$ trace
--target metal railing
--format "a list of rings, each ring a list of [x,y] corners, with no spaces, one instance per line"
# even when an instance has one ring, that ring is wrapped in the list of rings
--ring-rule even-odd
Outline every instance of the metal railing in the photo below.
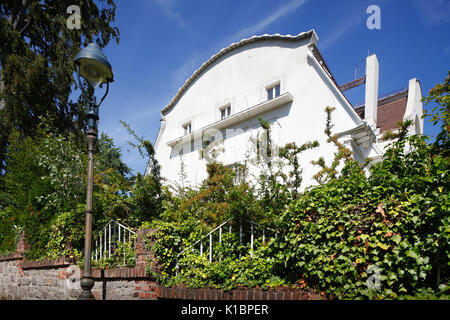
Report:
[[[130,228],[114,220],[110,220],[102,229],[98,234],[95,240],[94,249],[92,252],[92,260],[96,261],[108,258],[113,254],[120,244],[133,243],[132,235],[136,233]],[[123,264],[126,265],[126,254],[124,249],[123,256]]]
[[[181,256],[189,250],[195,252],[197,244],[199,246],[198,250],[201,257],[207,253],[209,262],[213,261],[214,248],[213,243],[215,237],[218,244],[222,243],[222,236],[224,232],[233,233],[233,219],[229,219],[221,224],[179,253],[176,256],[177,263],[176,267],[177,273],[179,268],[178,262]],[[277,233],[273,230],[269,228],[264,228],[259,224],[253,221],[248,220],[240,217],[238,226],[239,238],[239,243],[242,247],[244,241],[243,222],[250,224],[249,241],[248,245],[251,259],[254,255],[253,253],[256,239],[261,238],[263,244],[266,240],[266,236],[268,236],[268,232],[274,234],[274,238],[277,238]],[[204,249],[204,243],[208,245],[208,247]],[[239,254],[239,259],[241,259],[241,251]]]

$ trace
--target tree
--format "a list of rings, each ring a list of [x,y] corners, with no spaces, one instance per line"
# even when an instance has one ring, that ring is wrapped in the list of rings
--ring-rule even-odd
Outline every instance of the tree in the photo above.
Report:
[[[450,94],[449,96],[450,88],[450,70],[445,79],[443,84],[438,84],[433,88],[429,92],[429,96],[423,98],[426,102],[426,104],[433,102],[437,105],[430,111],[425,110],[423,117],[424,118],[428,116],[430,121],[435,125],[439,123],[441,127],[441,131],[437,136],[434,143],[433,142],[433,147],[438,151],[440,150],[444,152],[447,157],[449,155],[450,145],[449,132],[450,134]]]
[[[114,169],[118,173],[122,176],[130,175],[131,169],[122,161],[121,156],[121,152],[120,148],[114,146],[113,140],[104,133],[102,132],[98,140],[97,145],[97,149],[95,161],[96,161],[95,166],[96,171],[104,171],[110,168]]]
[[[162,184],[163,179],[160,173],[160,166],[155,156],[155,151],[152,143],[148,140],[138,136],[128,123],[121,121],[121,123],[129,133],[138,143],[128,142],[132,147],[136,148],[142,157],[148,159],[148,165],[149,171],[143,176],[139,173],[136,175],[133,187],[132,194],[130,198],[130,202],[133,212],[134,217],[139,221],[148,221],[155,217],[159,216],[162,210],[162,203],[165,198],[165,195]]]
[[[40,1],[20,0],[5,0],[0,3],[0,46],[1,89],[0,98],[4,103],[4,108],[0,109],[0,175],[4,169],[6,148],[8,144],[8,137],[14,127],[27,136],[33,136],[40,121],[38,117],[48,114],[52,120],[51,126],[62,132],[71,131],[80,143],[83,139],[82,133],[85,126],[85,116],[83,108],[83,97],[74,102],[70,97],[72,90],[77,87],[73,77],[74,64],[72,60],[83,45],[95,40],[100,47],[104,47],[113,39],[119,42],[119,30],[111,25],[115,17],[116,6],[113,0],[98,0],[98,4],[92,0],[44,0]],[[74,4],[79,5],[81,17],[81,29],[69,29],[66,24],[68,7]],[[94,93],[90,90],[90,96]]]
[[[45,255],[44,247],[51,238],[50,231],[54,221],[61,215],[68,212],[79,221],[82,215],[74,213],[78,206],[84,204],[85,198],[86,156],[75,143],[71,135],[57,134],[43,119],[43,125],[38,127],[35,138],[23,136],[18,130],[14,130],[10,135],[7,151],[7,164],[4,178],[4,191],[0,192],[0,209],[2,213],[2,223],[13,220],[15,225],[24,228],[28,241],[32,247],[31,257],[35,258]],[[77,223],[72,223],[70,232],[82,229],[82,220]]]

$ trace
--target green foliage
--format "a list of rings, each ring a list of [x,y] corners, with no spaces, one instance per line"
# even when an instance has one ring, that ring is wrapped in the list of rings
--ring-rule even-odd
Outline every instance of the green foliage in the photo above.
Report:
[[[15,252],[17,243],[21,233],[24,229],[22,227],[17,225],[12,211],[10,207],[0,208],[0,255],[7,255]]]
[[[26,254],[28,259],[55,258],[65,256],[80,260],[82,256],[85,219],[86,183],[87,164],[86,149],[78,146],[73,135],[61,135],[51,128],[47,119],[41,119],[42,123],[34,137],[23,137],[18,130],[11,133],[7,156],[6,174],[0,179],[2,186],[0,193],[0,251],[5,252],[14,252],[18,235],[22,228],[32,249]],[[98,231],[110,220],[116,220],[133,227],[150,220],[159,214],[161,203],[156,191],[154,176],[124,177],[125,167],[120,158],[120,153],[111,140],[105,134],[100,138],[106,142],[99,147],[98,159],[104,160],[94,174],[93,215],[93,235],[96,236]],[[111,167],[108,166],[109,159]]]
[[[115,16],[116,4],[111,0],[83,0],[76,3],[80,8],[81,20],[81,29],[70,29],[65,25],[68,18],[67,8],[75,3],[69,0],[48,0],[38,1],[6,0],[0,3],[0,70],[1,74],[0,97],[5,103],[5,108],[0,111],[0,174],[3,168],[10,134],[14,128],[24,135],[34,137],[42,116],[49,114],[52,120],[51,127],[56,128],[59,133],[70,132],[76,135],[80,144],[83,142],[82,131],[85,126],[85,113],[83,109],[83,100],[81,96],[76,102],[70,98],[72,90],[78,86],[73,80],[74,68],[73,59],[82,47],[95,40],[103,49],[112,39],[119,43],[119,30],[112,26]],[[82,84],[87,87],[87,83]]]
[[[81,260],[83,252],[82,252],[84,237],[84,219],[85,205],[78,205],[76,209],[56,215],[50,222],[50,236],[45,247],[46,252],[45,257],[53,259],[57,259],[61,257],[68,257],[77,260]]]
[[[32,139],[28,137],[23,137],[17,130],[12,133],[8,149],[7,168],[4,178],[4,197],[11,200],[2,204],[3,210],[8,213],[7,216],[10,220],[14,220],[14,225],[23,227],[28,241],[32,247],[29,253],[29,258],[36,258],[45,255],[45,246],[49,241],[51,234],[50,226],[55,217],[55,213],[62,213],[74,210],[84,197],[83,185],[85,168],[83,158],[75,143],[72,136],[65,137],[51,131],[46,125],[40,127],[36,137]]]
[[[342,177],[306,191],[299,200],[293,202],[282,218],[283,230],[280,240],[274,243],[274,252],[282,253],[279,261],[285,263],[284,276],[301,275],[310,286],[342,298],[374,297],[379,298],[396,298],[402,294],[413,294],[420,288],[435,287],[439,275],[441,283],[449,283],[448,264],[450,251],[449,242],[449,228],[448,165],[442,157],[430,154],[431,147],[426,145],[423,139],[416,136],[405,139],[414,150],[408,153],[404,152],[405,141],[396,142],[388,152],[384,161],[372,167],[372,175],[367,179],[361,172]],[[377,291],[368,290],[366,282],[371,275],[366,272],[370,265],[375,265],[381,269],[381,289]]]
[[[175,256],[197,239],[201,233],[195,228],[195,224],[176,226],[172,223],[158,223],[152,226],[158,226],[158,232],[152,235],[152,248],[161,270],[157,273],[151,272],[151,263],[147,269],[148,274],[152,274],[162,284],[168,286],[182,284],[191,287],[209,287],[229,290],[238,286],[259,286],[266,288],[284,285],[284,281],[273,275],[274,260],[263,255],[265,247],[256,240],[255,245],[260,248],[254,251],[253,259],[247,254],[243,254],[240,260],[236,258],[244,252],[245,246],[239,244],[238,236],[234,233],[223,233],[222,242],[214,244],[214,256],[218,259],[210,263],[208,259],[208,249],[201,258],[198,252],[193,253],[189,250],[180,257]]]
[[[150,141],[138,136],[125,121],[120,121],[121,123],[129,133],[138,143],[128,142],[132,147],[136,148],[142,157],[148,159],[147,165],[149,170],[144,177],[138,173],[134,180],[134,184],[131,193],[130,204],[134,213],[136,223],[145,221],[149,221],[159,216],[161,212],[164,199],[166,194],[162,185],[163,179],[160,173],[160,166],[155,157],[155,151],[153,145]]]
[[[121,159],[121,152],[120,148],[115,147],[112,139],[102,132],[97,142],[96,148],[97,148],[95,160],[95,171],[104,171],[111,168],[117,173],[122,176],[126,176],[130,174],[131,170]]]
[[[112,248],[110,257],[106,249],[102,254],[105,258],[92,261],[92,268],[101,268],[103,269],[121,267],[126,266],[131,268],[135,266],[136,260],[135,250],[134,249],[133,244],[137,236],[133,235],[132,237],[132,241],[123,243],[119,242],[115,244],[115,248]]]
[[[352,154],[350,150],[341,143],[338,140],[337,136],[332,134],[331,130],[334,125],[331,124],[332,116],[331,118],[332,112],[336,109],[328,106],[325,109],[327,116],[326,124],[324,132],[328,138],[327,141],[329,143],[333,143],[337,147],[337,151],[334,156],[331,166],[327,166],[323,157],[321,157],[316,161],[312,161],[312,164],[320,166],[321,170],[316,174],[312,177],[320,184],[322,184],[337,178],[340,172],[339,167],[343,162],[345,167],[342,171],[343,174],[345,174],[350,170],[358,168],[358,163],[352,159]]]
[[[424,110],[423,118],[429,117],[429,121],[435,125],[439,124],[441,126],[441,130],[434,141],[433,146],[438,152],[443,152],[447,156],[449,156],[450,144],[449,136],[450,132],[450,94],[449,96],[450,88],[450,70],[445,79],[443,84],[438,84],[430,90],[428,97],[422,99],[427,104],[432,103],[436,104],[432,110]]]
[[[406,136],[410,122],[400,123],[399,131],[385,136],[394,140],[381,162],[371,165],[369,178],[363,171],[365,165],[353,160],[350,151],[331,133],[331,108],[327,108],[326,134],[329,142],[336,146],[335,158],[328,167],[323,159],[316,162],[321,168],[316,177],[321,184],[296,194],[301,177],[289,176],[290,180],[283,178],[283,172],[275,169],[277,161],[271,158],[269,176],[263,177],[264,188],[255,189],[243,183],[235,186],[232,182],[232,173],[218,163],[208,165],[208,178],[198,190],[191,190],[181,199],[172,195],[166,200],[161,220],[152,224],[160,230],[152,236],[152,246],[161,270],[156,276],[158,281],[166,285],[181,284],[191,287],[209,287],[229,289],[239,286],[296,286],[317,290],[341,299],[444,299],[449,297],[450,277],[450,237],[448,157],[440,139],[439,146],[426,144],[424,136]],[[208,249],[205,245],[203,258],[189,246],[227,218],[249,217],[259,222],[264,221],[278,231],[278,237],[258,246],[252,260],[234,234],[224,236],[222,243],[214,245],[214,261],[208,262]],[[314,147],[316,142],[298,147],[290,143],[281,149],[280,158],[296,168],[296,154]],[[270,125],[262,121],[262,128],[270,131]],[[187,248],[186,252],[177,258],[178,253]]]

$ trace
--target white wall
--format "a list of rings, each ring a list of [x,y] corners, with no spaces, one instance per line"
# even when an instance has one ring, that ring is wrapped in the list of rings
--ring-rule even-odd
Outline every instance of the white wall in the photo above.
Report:
[[[320,147],[302,154],[300,161],[304,169],[304,187],[314,183],[312,176],[319,171],[319,167],[313,166],[310,162],[324,156],[329,165],[337,148],[326,142],[325,129],[326,115],[324,110],[326,106],[335,107],[332,119],[333,132],[341,132],[362,124],[353,109],[343,106],[346,102],[335,89],[330,81],[308,56],[307,41],[293,42],[278,40],[269,40],[245,45],[230,52],[216,61],[201,74],[188,88],[174,106],[165,116],[166,126],[159,136],[156,148],[156,157],[162,167],[161,174],[171,182],[179,181],[180,159],[177,146],[173,149],[166,143],[183,135],[182,124],[191,121],[193,132],[221,119],[219,108],[230,103],[232,114],[259,104],[267,99],[265,87],[280,80],[282,94],[288,92],[294,97],[292,102],[263,114],[262,118],[274,122],[272,126],[272,138],[275,144],[282,146],[289,142],[296,142],[298,146],[307,141],[319,140]],[[261,130],[257,118],[249,118],[229,129],[239,129],[245,132],[225,140],[223,144],[225,152],[217,159],[227,165],[237,161],[243,161],[249,148],[248,143],[250,137],[256,137]],[[206,177],[205,160],[198,157],[202,142],[197,138],[194,152],[190,152],[190,142],[186,143],[183,157],[189,181],[194,184],[198,184]]]

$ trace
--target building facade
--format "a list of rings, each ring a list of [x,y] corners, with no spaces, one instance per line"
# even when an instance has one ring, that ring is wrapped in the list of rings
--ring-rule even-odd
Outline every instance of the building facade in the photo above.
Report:
[[[414,122],[413,132],[423,133],[423,121],[420,117],[422,110],[420,85],[416,79],[411,79],[407,92],[395,97],[378,101],[378,61],[375,55],[367,57],[365,78],[366,92],[365,105],[355,109],[336,82],[317,48],[318,37],[314,30],[295,35],[264,35],[242,40],[223,49],[208,60],[186,81],[169,104],[161,110],[161,125],[155,144],[156,158],[161,166],[161,173],[168,183],[182,185],[197,185],[207,177],[206,164],[213,160],[235,168],[246,161],[250,176],[256,176],[261,168],[252,162],[258,152],[258,143],[265,134],[259,118],[270,123],[270,136],[273,146],[283,146],[294,141],[298,146],[309,141],[318,141],[320,146],[301,154],[299,161],[303,169],[303,187],[315,184],[313,176],[320,169],[310,162],[322,156],[329,163],[333,158],[337,148],[328,142],[324,132],[326,120],[325,107],[329,106],[335,109],[332,115],[333,133],[352,150],[355,158],[361,162],[369,157],[375,159],[382,157],[384,145],[379,139],[384,130],[393,129],[391,115],[401,119],[412,118]],[[277,156],[274,148],[270,156]]]

